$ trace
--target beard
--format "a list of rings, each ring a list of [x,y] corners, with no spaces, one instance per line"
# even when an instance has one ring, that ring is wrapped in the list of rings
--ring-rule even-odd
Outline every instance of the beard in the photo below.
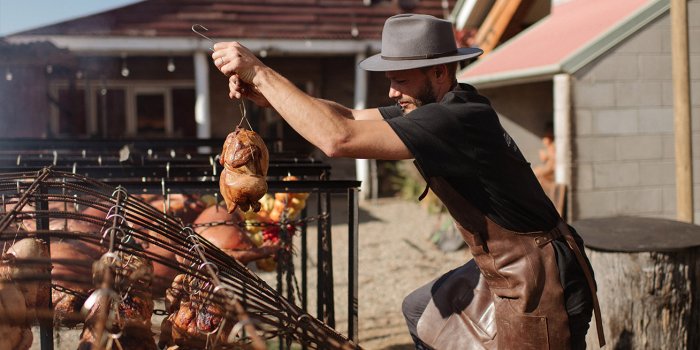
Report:
[[[405,107],[401,107],[400,103],[399,105],[404,115],[424,105],[436,102],[434,90],[430,82],[426,82],[422,90],[417,93],[415,97],[398,102],[407,102],[410,104]]]

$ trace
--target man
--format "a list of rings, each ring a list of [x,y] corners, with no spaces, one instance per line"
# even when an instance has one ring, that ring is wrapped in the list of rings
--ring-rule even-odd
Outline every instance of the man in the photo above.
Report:
[[[381,53],[359,63],[364,70],[383,71],[390,82],[389,96],[396,101],[396,105],[376,109],[352,110],[333,102],[308,96],[279,74],[263,64],[247,49],[236,42],[218,43],[212,56],[216,65],[229,78],[230,98],[248,98],[262,106],[271,106],[301,135],[331,157],[377,158],[390,160],[413,159],[430,187],[445,204],[470,247],[474,260],[415,291],[404,300],[403,311],[417,348],[456,349],[583,349],[595,293],[588,265],[581,251],[582,241],[561,219],[514,142],[501,126],[487,99],[479,95],[473,87],[456,82],[457,62],[480,55],[482,51],[475,48],[457,48],[450,23],[431,16],[403,14],[388,18],[383,29]]]

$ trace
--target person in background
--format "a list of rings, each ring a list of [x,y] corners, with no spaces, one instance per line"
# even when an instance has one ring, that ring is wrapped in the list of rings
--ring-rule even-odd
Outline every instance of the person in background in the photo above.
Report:
[[[361,61],[360,68],[384,72],[390,83],[389,95],[396,103],[390,106],[360,110],[349,109],[337,103],[309,96],[280,74],[264,64],[249,50],[238,42],[216,43],[212,57],[218,69],[229,78],[230,98],[246,98],[261,106],[274,108],[298,133],[330,157],[370,158],[388,160],[413,159],[431,189],[445,204],[471,250],[474,259],[413,292],[404,300],[403,309],[409,330],[418,349],[583,349],[592,311],[597,305],[594,280],[582,248],[582,239],[561,218],[544,192],[515,142],[503,128],[489,101],[471,86],[457,83],[458,62],[477,57],[483,52],[477,48],[457,48],[451,23],[428,15],[402,14],[387,18],[383,29],[381,53]],[[599,327],[600,342],[604,341]]]

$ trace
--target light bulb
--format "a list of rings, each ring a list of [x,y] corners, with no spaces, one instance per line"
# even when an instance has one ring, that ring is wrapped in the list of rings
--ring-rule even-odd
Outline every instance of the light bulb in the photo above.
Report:
[[[8,69],[6,71],[5,78],[7,81],[11,81],[13,80],[13,76],[12,72]]]
[[[130,73],[129,69],[125,66],[127,65],[123,65],[121,71],[121,75],[124,77],[128,77]]]
[[[177,69],[176,68],[173,58],[169,58],[168,60],[167,67],[167,71],[169,72],[173,72]]]
[[[261,49],[259,53],[259,56],[262,58],[264,58],[268,56],[268,51],[265,49]]]

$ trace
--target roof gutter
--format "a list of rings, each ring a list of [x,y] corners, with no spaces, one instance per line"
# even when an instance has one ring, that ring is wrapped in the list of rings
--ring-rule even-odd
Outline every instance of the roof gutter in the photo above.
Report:
[[[211,43],[198,38],[166,37],[157,37],[149,38],[125,36],[110,36],[106,37],[84,36],[19,35],[4,38],[11,43],[28,43],[40,41],[48,41],[60,48],[66,48],[73,52],[81,54],[110,55],[124,53],[149,55],[166,53],[170,55],[178,54],[189,55],[193,52],[210,50]],[[313,40],[253,39],[229,38],[214,38],[214,41],[238,41],[252,51],[266,50],[269,56],[278,55],[340,54],[354,55],[358,52],[364,52],[369,48],[370,52],[379,52],[381,48],[381,41],[377,40]]]
[[[519,70],[507,71],[497,74],[483,75],[470,78],[463,78],[459,79],[460,82],[467,83],[479,88],[490,88],[508,85],[546,81],[551,80],[553,76],[562,72],[562,67],[558,64],[550,65]]]

